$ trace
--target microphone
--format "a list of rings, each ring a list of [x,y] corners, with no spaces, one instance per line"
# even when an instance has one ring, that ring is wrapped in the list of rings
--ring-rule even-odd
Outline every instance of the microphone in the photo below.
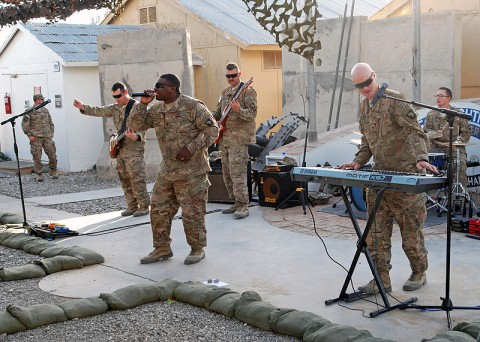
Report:
[[[132,97],[149,97],[151,96],[147,93],[143,92],[134,92],[129,95]]]
[[[381,98],[384,97],[384,93],[386,88],[388,88],[388,83],[384,82],[381,87],[377,93],[375,97],[370,103],[371,106],[374,106],[377,101]]]
[[[43,102],[37,106],[32,109],[32,110],[36,110],[45,106],[50,103],[52,102],[50,101],[52,100],[48,99],[47,100]]]

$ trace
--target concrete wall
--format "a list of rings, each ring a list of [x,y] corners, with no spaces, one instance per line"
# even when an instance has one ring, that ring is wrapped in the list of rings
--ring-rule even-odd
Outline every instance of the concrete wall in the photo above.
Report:
[[[326,131],[330,124],[330,129],[335,128],[339,98],[341,93],[338,127],[355,122],[358,118],[358,104],[361,98],[351,81],[350,70],[356,62],[368,62],[377,73],[379,83],[387,82],[390,88],[400,91],[408,98],[412,99],[413,87],[410,72],[412,65],[412,52],[413,25],[410,17],[401,17],[370,21],[365,17],[355,17],[353,23],[343,88],[341,86],[345,54],[341,54],[335,100],[332,107],[332,102],[342,25],[342,19],[318,20],[317,25],[317,38],[322,42],[322,49],[316,53],[315,78],[317,83],[316,94],[316,120],[318,132]],[[422,37],[421,58],[422,102],[433,105],[435,91],[441,86],[447,86],[456,94],[460,93],[461,85],[462,39],[462,17],[457,13],[443,13],[422,15],[421,26]],[[284,103],[283,113],[287,114],[296,108],[302,108],[302,98],[296,94],[306,93],[306,64],[302,57],[283,51],[284,89],[283,95]],[[347,22],[344,38],[343,51],[345,51],[349,23]],[[441,36],[441,47],[438,43]]]
[[[98,43],[100,82],[102,105],[113,103],[111,92],[111,87],[113,83],[120,81],[125,83],[130,91],[141,91],[145,89],[153,89],[155,83],[162,74],[173,73],[179,77],[181,82],[181,92],[187,95],[193,95],[193,80],[191,54],[189,34],[187,30],[179,28],[162,30],[154,29],[149,29],[133,32],[124,32],[98,36]],[[115,161],[109,157],[109,137],[116,132],[111,119],[104,119],[104,142],[100,157],[97,164],[97,174],[102,178],[116,178]],[[146,174],[149,180],[155,179],[161,159],[161,155],[156,137],[153,130],[149,130],[147,136],[145,159],[147,166]]]
[[[0,92],[3,96],[6,92],[11,95],[12,107],[12,115],[6,115],[4,106],[0,106],[0,122],[14,116],[20,114],[33,105],[34,87],[41,87],[41,91],[46,99],[50,99],[51,103],[46,106],[50,112],[55,126],[55,134],[54,139],[57,149],[58,167],[60,171],[78,171],[92,168],[98,157],[98,151],[103,141],[101,137],[102,127],[101,122],[77,121],[77,111],[73,106],[73,97],[88,94],[98,88],[98,67],[83,68],[77,67],[65,68],[59,57],[28,33],[19,30],[13,38],[0,57]],[[32,160],[28,138],[24,134],[21,128],[22,118],[17,118],[15,129],[20,159]],[[15,159],[11,124],[0,126],[0,139],[1,151],[11,158]],[[55,95],[59,95],[62,101],[57,108],[55,102]],[[90,98],[99,100],[98,92]],[[60,64],[60,69],[53,69],[56,63]],[[47,156],[43,153],[42,160],[47,161]]]

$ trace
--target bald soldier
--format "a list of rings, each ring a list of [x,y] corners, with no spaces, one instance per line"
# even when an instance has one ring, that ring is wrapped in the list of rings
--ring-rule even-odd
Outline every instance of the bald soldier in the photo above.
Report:
[[[418,123],[416,113],[412,107],[406,103],[386,98],[376,98],[379,88],[375,71],[366,63],[358,63],[351,69],[351,77],[354,85],[364,98],[360,103],[359,110],[359,128],[362,135],[360,148],[352,162],[339,166],[343,169],[358,169],[364,165],[373,157],[373,169],[415,173],[423,173],[426,169],[438,174],[437,168],[428,162],[428,138]],[[389,273],[391,266],[391,240],[394,218],[399,225],[402,238],[402,247],[410,262],[411,274],[403,286],[404,291],[414,291],[426,284],[426,271],[428,267],[427,252],[425,247],[422,229],[426,216],[426,193],[415,194],[392,191],[385,191],[366,240],[367,245],[386,292],[392,292],[392,286]],[[376,281],[373,280],[357,289],[367,294],[374,294],[379,292]],[[368,211],[371,215],[378,191],[373,189],[368,192],[367,201]],[[394,90],[386,89],[384,94],[401,99],[405,99],[402,94]]]

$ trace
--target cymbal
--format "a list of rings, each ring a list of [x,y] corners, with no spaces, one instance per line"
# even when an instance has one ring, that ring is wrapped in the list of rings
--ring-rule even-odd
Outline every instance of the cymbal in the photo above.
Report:
[[[443,134],[438,132],[432,131],[428,132],[426,134],[429,139],[434,139],[439,138],[443,136]]]

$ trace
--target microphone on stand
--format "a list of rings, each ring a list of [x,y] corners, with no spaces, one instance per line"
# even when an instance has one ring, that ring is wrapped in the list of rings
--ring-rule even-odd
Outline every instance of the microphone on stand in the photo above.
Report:
[[[377,101],[381,98],[384,97],[384,93],[386,88],[388,88],[388,83],[384,82],[374,98],[370,103],[371,106],[374,106]]]
[[[149,97],[151,96],[147,93],[143,92],[134,92],[129,95],[132,97]]]
[[[43,102],[37,106],[32,109],[32,110],[36,110],[45,106],[50,103],[52,102],[50,101],[52,100],[48,99],[47,100]]]

